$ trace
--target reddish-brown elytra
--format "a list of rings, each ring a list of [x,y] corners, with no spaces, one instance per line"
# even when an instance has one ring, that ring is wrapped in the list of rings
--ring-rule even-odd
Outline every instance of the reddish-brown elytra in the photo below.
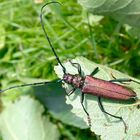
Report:
[[[86,114],[87,114],[88,120],[89,125],[91,126],[91,120],[89,114],[84,106],[83,102],[84,100],[84,94],[89,94],[97,96],[98,100],[99,106],[102,112],[111,116],[115,118],[120,119],[123,123],[125,127],[125,133],[127,129],[127,126],[125,122],[122,117],[116,116],[106,112],[103,106],[101,101],[101,97],[117,100],[123,100],[136,99],[136,93],[132,90],[131,89],[124,86],[119,85],[113,82],[130,82],[132,81],[137,83],[140,84],[140,83],[131,79],[116,79],[108,81],[103,80],[98,78],[93,77],[93,75],[97,73],[99,69],[98,68],[98,67],[94,69],[94,71],[90,74],[92,75],[83,76],[82,73],[81,67],[78,63],[74,63],[70,61],[72,65],[78,69],[78,74],[73,75],[66,72],[66,69],[61,62],[51,43],[50,39],[45,29],[42,16],[43,15],[42,13],[45,6],[49,4],[54,3],[61,4],[58,2],[50,2],[41,7],[41,12],[40,17],[42,28],[44,32],[45,36],[48,41],[49,44],[56,59],[62,68],[64,74],[63,75],[63,79],[60,80],[56,82],[59,82],[64,81],[64,82],[69,84],[74,88],[67,94],[70,95],[78,88],[80,89],[82,94],[81,97],[81,104]],[[27,86],[31,86],[44,85],[51,82],[45,81],[47,82],[42,82],[27,84],[19,85],[7,88],[8,89],[2,90],[0,92],[2,92],[15,88]]]
[[[101,96],[101,97],[113,99],[118,100],[130,100],[128,99],[136,98],[136,93],[132,90],[128,88],[111,82],[112,81],[107,81],[97,78],[90,76],[81,77],[78,73],[78,75],[64,74],[63,80],[67,83],[73,85],[73,87],[78,88],[82,91],[80,92],[86,93],[84,94],[89,94],[97,96]]]

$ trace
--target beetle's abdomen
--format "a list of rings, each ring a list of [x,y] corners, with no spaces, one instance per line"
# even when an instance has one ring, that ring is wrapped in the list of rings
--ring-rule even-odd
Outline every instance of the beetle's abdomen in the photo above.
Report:
[[[108,98],[120,100],[128,100],[132,98],[136,97],[136,93],[132,90],[126,87],[119,85],[118,84],[103,80],[89,76],[86,76],[85,79],[83,86],[81,89],[81,91],[85,93],[103,97]]]

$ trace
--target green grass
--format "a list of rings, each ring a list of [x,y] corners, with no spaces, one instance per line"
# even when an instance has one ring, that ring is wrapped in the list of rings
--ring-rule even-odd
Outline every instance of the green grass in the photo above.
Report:
[[[99,23],[91,23],[89,28],[89,25],[86,11],[85,11],[73,0],[69,1],[61,0],[60,2],[64,4],[61,8],[55,5],[46,7],[45,15],[44,22],[45,20],[46,29],[57,52],[62,62],[76,57],[77,56],[84,56],[89,59],[93,61],[97,62],[101,64],[107,65],[113,68],[121,71],[135,77],[140,78],[140,74],[139,47],[140,43],[138,39],[136,39],[131,36],[125,31],[124,27],[117,22],[111,19],[106,17],[102,19]],[[42,4],[35,4],[34,1],[28,0],[5,0],[7,1],[1,0],[0,7],[0,18],[1,16],[0,29],[1,33],[0,36],[0,44],[2,44],[0,48],[0,76],[1,88],[3,89],[9,86],[21,83],[34,82],[40,81],[45,79],[50,80],[57,79],[56,75],[54,72],[53,68],[57,63],[53,54],[50,48],[42,30],[39,17],[40,11]],[[73,128],[61,124],[63,129],[61,129],[62,139],[75,139],[74,135],[77,134],[77,140],[83,140],[86,138],[80,136],[84,133],[92,138],[90,133],[86,130],[81,131],[77,128]],[[92,19],[92,15],[89,14],[89,18]],[[17,91],[21,93],[21,91]]]

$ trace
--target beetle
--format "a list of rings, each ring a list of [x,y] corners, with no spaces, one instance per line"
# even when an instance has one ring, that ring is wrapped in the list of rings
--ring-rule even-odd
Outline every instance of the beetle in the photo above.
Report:
[[[57,81],[58,82],[64,82],[72,86],[73,87],[71,91],[68,93],[66,94],[69,96],[74,93],[74,92],[76,89],[80,89],[81,93],[81,104],[83,109],[87,115],[88,121],[89,126],[91,126],[91,120],[89,114],[86,109],[83,103],[85,94],[89,94],[92,95],[97,96],[99,106],[102,112],[110,116],[120,120],[123,122],[125,129],[125,133],[127,129],[127,126],[125,122],[122,117],[113,115],[106,111],[102,103],[101,98],[107,98],[117,100],[128,100],[132,99],[136,100],[137,99],[137,95],[136,94],[133,90],[129,88],[115,83],[116,82],[135,82],[139,84],[140,84],[140,83],[134,80],[130,79],[116,79],[108,81],[103,80],[98,78],[93,77],[99,70],[99,68],[98,67],[94,69],[92,73],[89,75],[83,76],[82,71],[80,64],[71,62],[70,60],[71,65],[77,68],[78,74],[73,74],[67,73],[67,71],[63,64],[61,62],[54,48],[46,31],[43,20],[43,9],[49,4],[55,3],[60,4],[59,2],[55,1],[47,3],[44,5],[43,5],[41,9],[40,20],[43,31],[51,49],[58,63],[62,67],[63,73],[63,78]],[[33,86],[44,85],[52,82],[44,81],[46,82],[40,82],[28,84],[19,85],[10,87],[6,89],[0,91],[1,92],[16,88],[28,86]]]

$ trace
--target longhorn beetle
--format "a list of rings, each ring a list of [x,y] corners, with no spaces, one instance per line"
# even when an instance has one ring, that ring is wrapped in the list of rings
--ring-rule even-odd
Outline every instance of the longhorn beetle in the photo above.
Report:
[[[86,109],[83,103],[84,99],[84,95],[87,94],[93,95],[97,96],[99,106],[102,112],[110,116],[120,120],[123,122],[125,129],[125,133],[127,129],[127,126],[125,122],[122,117],[113,115],[109,113],[105,110],[101,100],[102,97],[117,100],[124,100],[135,99],[135,101],[137,97],[135,92],[131,89],[121,85],[116,84],[115,82],[135,82],[139,84],[140,84],[140,83],[134,80],[130,79],[116,79],[108,81],[103,80],[98,78],[93,77],[93,75],[97,73],[99,69],[98,67],[94,69],[94,71],[89,75],[83,76],[80,64],[71,62],[72,66],[76,67],[78,71],[78,74],[72,75],[74,74],[67,73],[66,69],[62,63],[61,62],[54,48],[46,31],[45,28],[43,20],[43,9],[49,4],[55,3],[60,4],[59,2],[55,1],[47,3],[41,8],[40,20],[43,31],[51,49],[58,63],[62,68],[64,75],[63,73],[63,78],[57,81],[58,82],[62,82],[62,81],[72,86],[74,88],[66,95],[70,96],[77,88],[81,90],[81,104],[83,109],[87,115],[88,121],[89,126],[91,126],[91,120],[89,114]],[[27,86],[31,86],[44,85],[51,82],[46,81],[44,82],[33,83],[20,85],[10,87],[6,89],[2,90],[0,90],[0,92],[3,92],[12,89]]]

